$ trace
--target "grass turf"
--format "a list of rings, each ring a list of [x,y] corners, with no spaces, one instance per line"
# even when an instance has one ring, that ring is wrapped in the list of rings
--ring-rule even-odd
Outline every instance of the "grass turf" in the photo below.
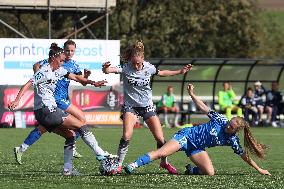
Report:
[[[31,189],[36,188],[96,188],[284,188],[284,165],[283,161],[284,149],[284,129],[266,128],[255,128],[253,131],[257,139],[270,146],[267,156],[267,160],[261,161],[255,159],[259,166],[269,170],[272,176],[262,176],[255,170],[244,162],[228,147],[218,147],[207,149],[215,167],[216,175],[212,177],[204,176],[193,176],[183,175],[184,170],[184,166],[190,162],[183,152],[176,153],[169,158],[182,175],[168,175],[166,171],[159,169],[159,161],[156,161],[149,165],[140,168],[136,170],[134,175],[127,175],[123,174],[118,176],[105,177],[100,175],[98,170],[99,164],[90,150],[80,139],[77,143],[77,148],[84,158],[74,160],[75,168],[85,175],[78,177],[64,177],[60,175],[62,170],[63,158],[63,148],[64,140],[54,134],[46,134],[32,147],[23,156],[24,165],[19,165],[15,162],[13,152],[13,147],[21,144],[30,131],[30,129],[0,129],[0,188],[27,188]],[[128,163],[134,160],[139,156],[148,151],[155,149],[156,145],[154,140],[149,131],[143,128],[135,130],[125,162]],[[102,147],[112,153],[115,153],[121,136],[122,129],[100,129],[96,128],[92,130]],[[165,136],[168,140],[177,129],[164,129]]]

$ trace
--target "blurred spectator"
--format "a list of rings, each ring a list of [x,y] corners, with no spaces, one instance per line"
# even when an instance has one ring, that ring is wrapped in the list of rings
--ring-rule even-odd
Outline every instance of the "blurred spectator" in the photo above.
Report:
[[[268,118],[270,121],[273,127],[278,127],[278,125],[276,121],[276,117],[280,108],[280,103],[282,99],[282,97],[281,93],[278,89],[278,82],[272,82],[271,86],[271,90],[267,91],[266,95],[266,99],[265,106],[267,112]]]
[[[256,102],[256,106],[258,110],[258,116],[260,124],[262,122],[262,118],[263,116],[265,103],[264,99],[266,94],[266,89],[265,89],[260,81],[256,81],[254,84],[254,97]]]
[[[179,108],[176,103],[175,96],[173,92],[174,92],[174,90],[172,86],[168,86],[167,91],[167,92],[163,94],[160,101],[158,102],[157,107],[157,112],[160,113],[164,113],[164,124],[165,126],[169,126],[168,115],[168,113],[175,113],[175,118],[174,125],[176,126],[180,125],[178,124],[179,112]]]
[[[229,121],[232,117],[231,113],[232,111],[237,112],[238,117],[239,116],[242,116],[242,109],[235,104],[239,104],[238,103],[235,99],[236,96],[235,93],[232,88],[231,84],[228,82],[224,82],[223,85],[224,90],[219,91],[218,96],[218,102],[220,106],[221,111],[223,111],[226,113],[226,117],[227,117]]]
[[[258,114],[258,110],[256,104],[255,98],[254,97],[254,93],[253,89],[249,87],[246,92],[246,93],[241,99],[240,104],[244,111],[244,119],[248,122],[251,122],[253,126],[257,126],[259,123]],[[250,121],[249,116],[252,115],[252,120]]]

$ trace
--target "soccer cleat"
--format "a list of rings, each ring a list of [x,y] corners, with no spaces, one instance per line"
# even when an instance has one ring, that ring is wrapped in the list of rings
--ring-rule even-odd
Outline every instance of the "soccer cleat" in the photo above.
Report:
[[[272,124],[272,127],[277,128],[278,126],[277,122],[275,121],[274,121],[270,124]]]
[[[125,172],[128,174],[133,174],[134,172],[134,168],[130,165],[126,165],[128,166],[124,167]]]
[[[121,174],[123,169],[121,165],[119,166],[118,166],[117,170],[117,174]]]
[[[75,150],[73,153],[73,157],[75,158],[79,158],[84,157],[82,155]]]
[[[70,171],[71,170],[64,170],[62,175],[65,176],[80,176],[84,175],[80,173],[75,169],[74,168]]]
[[[14,148],[14,152],[15,160],[16,160],[18,164],[22,165],[23,164],[21,160],[22,158],[23,152],[20,151],[20,147],[16,147]]]
[[[98,161],[101,161],[107,158],[115,158],[119,156],[111,154],[110,153],[106,151],[104,155],[97,155],[96,158]]]
[[[167,169],[170,174],[178,174],[178,173],[175,167],[173,167],[170,163],[162,162],[160,164],[161,169],[162,168]]]

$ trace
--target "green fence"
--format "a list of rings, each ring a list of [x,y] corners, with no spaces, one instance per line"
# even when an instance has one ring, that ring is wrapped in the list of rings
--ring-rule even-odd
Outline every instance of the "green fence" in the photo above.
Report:
[[[278,81],[280,90],[284,90],[284,77],[283,79],[284,60],[260,59],[226,59],[216,58],[212,59],[206,58],[198,58],[194,59],[151,59],[147,60],[161,70],[167,69],[171,70],[178,69],[188,64],[192,64],[194,65],[193,69],[186,74],[169,77],[165,77],[153,76],[152,81],[153,96],[157,97],[164,93],[168,85],[174,86],[175,94],[179,99],[182,104],[186,102],[189,97],[186,91],[186,85],[189,83],[194,83],[197,95],[208,98],[215,104],[217,100],[218,91],[223,89],[222,85],[224,81],[230,81],[237,96],[242,96],[244,93],[247,87],[253,87],[253,83],[256,81],[261,81],[266,89],[271,89],[271,82]]]

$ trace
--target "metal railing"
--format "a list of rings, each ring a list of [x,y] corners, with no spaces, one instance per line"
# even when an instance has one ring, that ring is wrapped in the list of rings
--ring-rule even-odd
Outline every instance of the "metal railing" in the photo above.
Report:
[[[193,64],[196,68],[195,72],[198,72],[198,68],[205,67],[203,66],[215,68],[215,70],[214,77],[210,79],[187,79],[188,72],[180,79],[173,79],[172,77],[168,77],[165,79],[160,80],[157,76],[153,76],[151,86],[153,86],[153,83],[176,83],[181,85],[180,93],[180,100],[183,105],[184,101],[184,90],[186,83],[190,82],[199,83],[208,83],[208,85],[213,85],[211,93],[212,97],[213,105],[216,103],[217,85],[218,83],[222,83],[226,81],[233,83],[240,83],[243,85],[242,94],[246,91],[249,83],[253,83],[258,80],[266,84],[276,81],[280,84],[284,83],[283,79],[281,80],[284,67],[284,60],[262,59],[237,59],[215,58],[204,58],[182,59],[149,59],[147,60],[158,68],[157,69],[161,69],[166,66],[169,69],[174,66],[182,67],[188,64]],[[237,68],[241,68],[248,73],[237,73],[245,79],[235,78],[221,78],[222,74],[230,76],[234,74],[238,71]],[[230,68],[231,73],[227,73],[225,67]],[[252,72],[254,72],[257,77],[255,76],[252,77]],[[256,69],[261,67],[261,71]],[[273,67],[273,72],[271,71]],[[271,73],[269,73],[269,69]],[[259,75],[257,75],[259,71]],[[236,70],[233,69],[236,68]]]

